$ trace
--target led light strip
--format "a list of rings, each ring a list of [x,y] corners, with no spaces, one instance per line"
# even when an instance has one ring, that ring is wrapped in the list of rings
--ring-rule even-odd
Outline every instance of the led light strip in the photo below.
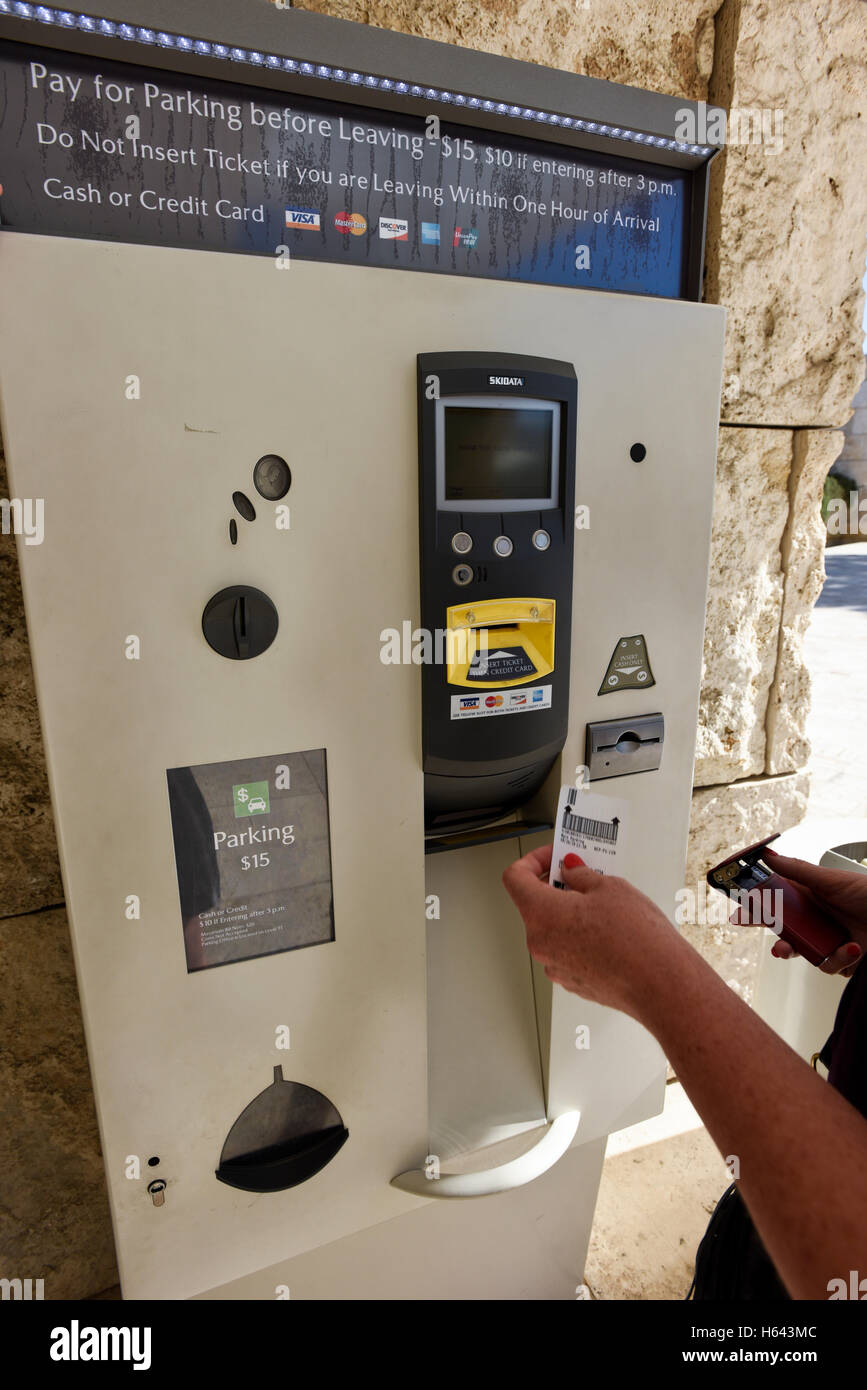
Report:
[[[25,0],[0,0],[0,13],[45,24],[204,56],[312,77],[449,104],[471,110],[518,118],[684,154],[708,156],[716,152],[716,146],[696,145],[596,122],[481,98],[373,75],[183,36],[65,10],[30,4]]]

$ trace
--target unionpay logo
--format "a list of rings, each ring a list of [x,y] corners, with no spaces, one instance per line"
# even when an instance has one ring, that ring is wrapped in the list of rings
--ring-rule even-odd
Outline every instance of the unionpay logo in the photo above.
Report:
[[[427,222],[423,221],[421,224],[421,236],[422,244],[435,245],[440,245],[440,227],[438,223]]]
[[[290,207],[285,210],[286,227],[304,230],[320,230],[320,215],[317,210],[306,208]]]
[[[453,238],[453,247],[457,247],[462,246],[468,248],[473,248],[477,245],[478,239],[478,232],[475,228],[466,229],[456,226]]]
[[[268,781],[263,781],[241,784],[233,786],[233,793],[234,813],[236,818],[269,813],[270,809]]]
[[[396,240],[408,240],[408,221],[403,219],[385,218],[380,217],[379,222],[379,237],[383,239]]]
[[[362,214],[343,211],[336,214],[334,218],[334,226],[340,232],[346,235],[360,236],[367,230],[367,220]]]

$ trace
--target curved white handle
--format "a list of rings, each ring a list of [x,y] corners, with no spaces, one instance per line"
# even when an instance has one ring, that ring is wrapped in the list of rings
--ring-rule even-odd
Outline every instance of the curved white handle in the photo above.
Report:
[[[437,1178],[428,1177],[424,1170],[409,1170],[391,1179],[391,1185],[418,1196],[428,1198],[462,1198],[488,1196],[529,1183],[552,1167],[570,1147],[578,1128],[581,1112],[571,1111],[556,1118],[534,1146],[519,1157],[501,1165],[484,1171],[462,1174],[444,1174]]]

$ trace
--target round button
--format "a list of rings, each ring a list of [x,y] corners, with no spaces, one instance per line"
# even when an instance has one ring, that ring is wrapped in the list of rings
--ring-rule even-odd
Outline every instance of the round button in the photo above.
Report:
[[[451,544],[454,551],[459,554],[466,554],[472,549],[473,541],[471,536],[464,531],[460,531],[452,537]]]
[[[291,471],[283,458],[270,453],[260,458],[254,467],[253,478],[257,491],[266,499],[276,501],[283,497],[288,491],[291,485]]]
[[[551,538],[548,532],[543,529],[537,529],[532,536],[532,543],[535,548],[540,551],[546,551],[550,546],[551,542]]]
[[[452,572],[452,577],[454,582],[459,585],[464,586],[470,583],[473,577],[473,570],[468,565],[457,565]]]
[[[493,548],[494,552],[497,556],[505,558],[512,554],[514,546],[511,540],[508,536],[501,535],[496,538],[493,544]]]

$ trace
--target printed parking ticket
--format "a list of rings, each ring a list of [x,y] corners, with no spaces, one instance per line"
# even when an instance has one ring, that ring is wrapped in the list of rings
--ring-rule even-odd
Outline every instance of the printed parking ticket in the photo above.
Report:
[[[589,791],[567,784],[561,788],[555,827],[555,839],[549,878],[550,885],[563,890],[566,886],[562,878],[562,861],[568,853],[577,853],[587,866],[601,873],[614,873],[624,842],[624,828],[628,813],[628,803],[623,799]]]

